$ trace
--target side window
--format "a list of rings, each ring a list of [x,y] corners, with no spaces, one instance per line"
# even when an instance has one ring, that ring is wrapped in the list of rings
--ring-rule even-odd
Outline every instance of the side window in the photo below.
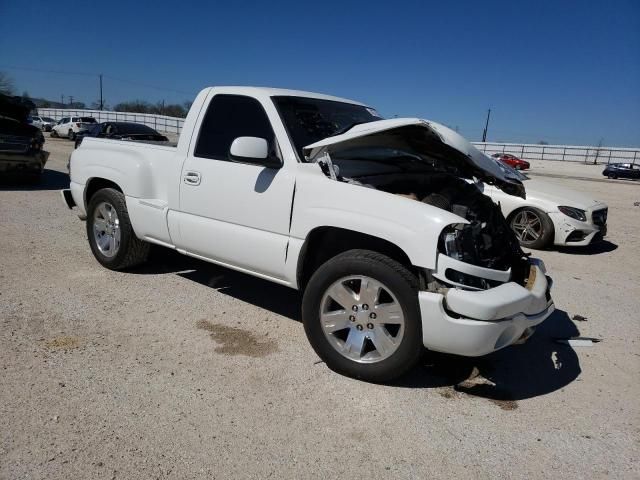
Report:
[[[60,124],[63,124],[68,123],[69,119],[65,117],[66,118],[62,118],[60,121]]]
[[[262,106],[256,99],[243,96],[218,94],[211,100],[201,126],[194,154],[195,156],[220,160],[226,160],[231,144],[235,138],[245,136],[265,138],[273,149],[275,137],[270,122]]]

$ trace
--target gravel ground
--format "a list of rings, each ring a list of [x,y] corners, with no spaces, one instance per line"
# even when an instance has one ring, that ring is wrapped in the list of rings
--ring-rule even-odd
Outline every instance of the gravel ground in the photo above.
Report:
[[[352,380],[330,372],[309,347],[299,320],[299,297],[295,291],[159,249],[146,267],[125,273],[108,272],[93,259],[86,240],[85,227],[61,202],[58,190],[68,184],[65,168],[72,142],[47,138],[46,147],[52,152],[42,186],[0,186],[0,478],[66,479],[71,478],[453,478],[639,478],[640,401],[639,373],[640,223],[640,182],[595,181],[576,164],[534,164],[533,172],[562,176],[548,179],[592,194],[610,205],[608,241],[592,248],[534,252],[544,259],[555,281],[554,296],[558,310],[527,343],[477,360],[432,354],[395,385],[379,386]],[[573,349],[552,340],[579,334],[603,339],[596,346]]]

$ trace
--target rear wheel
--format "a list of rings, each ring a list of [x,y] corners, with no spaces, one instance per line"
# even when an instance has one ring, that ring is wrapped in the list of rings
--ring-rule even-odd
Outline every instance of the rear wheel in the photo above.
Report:
[[[547,214],[538,209],[531,207],[527,207],[517,211],[511,216],[510,225],[521,245],[529,248],[540,249],[547,247],[552,241],[554,233],[553,223]]]
[[[368,250],[350,250],[333,258],[321,266],[311,278],[305,290],[302,309],[305,331],[312,346],[321,359],[333,370],[348,376],[374,382],[385,382],[400,376],[415,364],[423,348],[421,322],[417,298],[417,282],[415,276],[399,263],[383,255]]]
[[[58,137],[58,134],[56,130],[54,129],[52,129],[50,135],[51,137],[56,138]]]
[[[118,270],[137,265],[144,262],[148,256],[150,245],[135,236],[128,214],[124,195],[117,190],[110,188],[98,190],[91,198],[88,205],[86,227],[91,249],[97,261],[107,268],[114,270]]]
[[[75,140],[75,134],[71,128],[68,132],[68,138],[71,140]]]

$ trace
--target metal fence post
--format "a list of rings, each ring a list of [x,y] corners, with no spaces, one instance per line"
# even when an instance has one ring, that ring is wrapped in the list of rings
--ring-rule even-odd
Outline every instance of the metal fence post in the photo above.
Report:
[[[566,149],[566,147],[563,148],[562,161],[566,160],[565,159]]]
[[[545,147],[543,145],[542,150],[541,159],[544,160]]]
[[[635,152],[634,150],[634,155],[632,163],[632,165],[636,165],[635,164],[637,153],[637,149]]]
[[[521,152],[521,159],[524,159],[524,147],[525,149],[524,145],[522,145]]]

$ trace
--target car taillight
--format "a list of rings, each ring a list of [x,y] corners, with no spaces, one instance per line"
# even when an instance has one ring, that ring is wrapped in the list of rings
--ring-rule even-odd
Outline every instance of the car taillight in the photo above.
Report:
[[[79,127],[82,125],[80,123],[76,123],[76,126]]]

